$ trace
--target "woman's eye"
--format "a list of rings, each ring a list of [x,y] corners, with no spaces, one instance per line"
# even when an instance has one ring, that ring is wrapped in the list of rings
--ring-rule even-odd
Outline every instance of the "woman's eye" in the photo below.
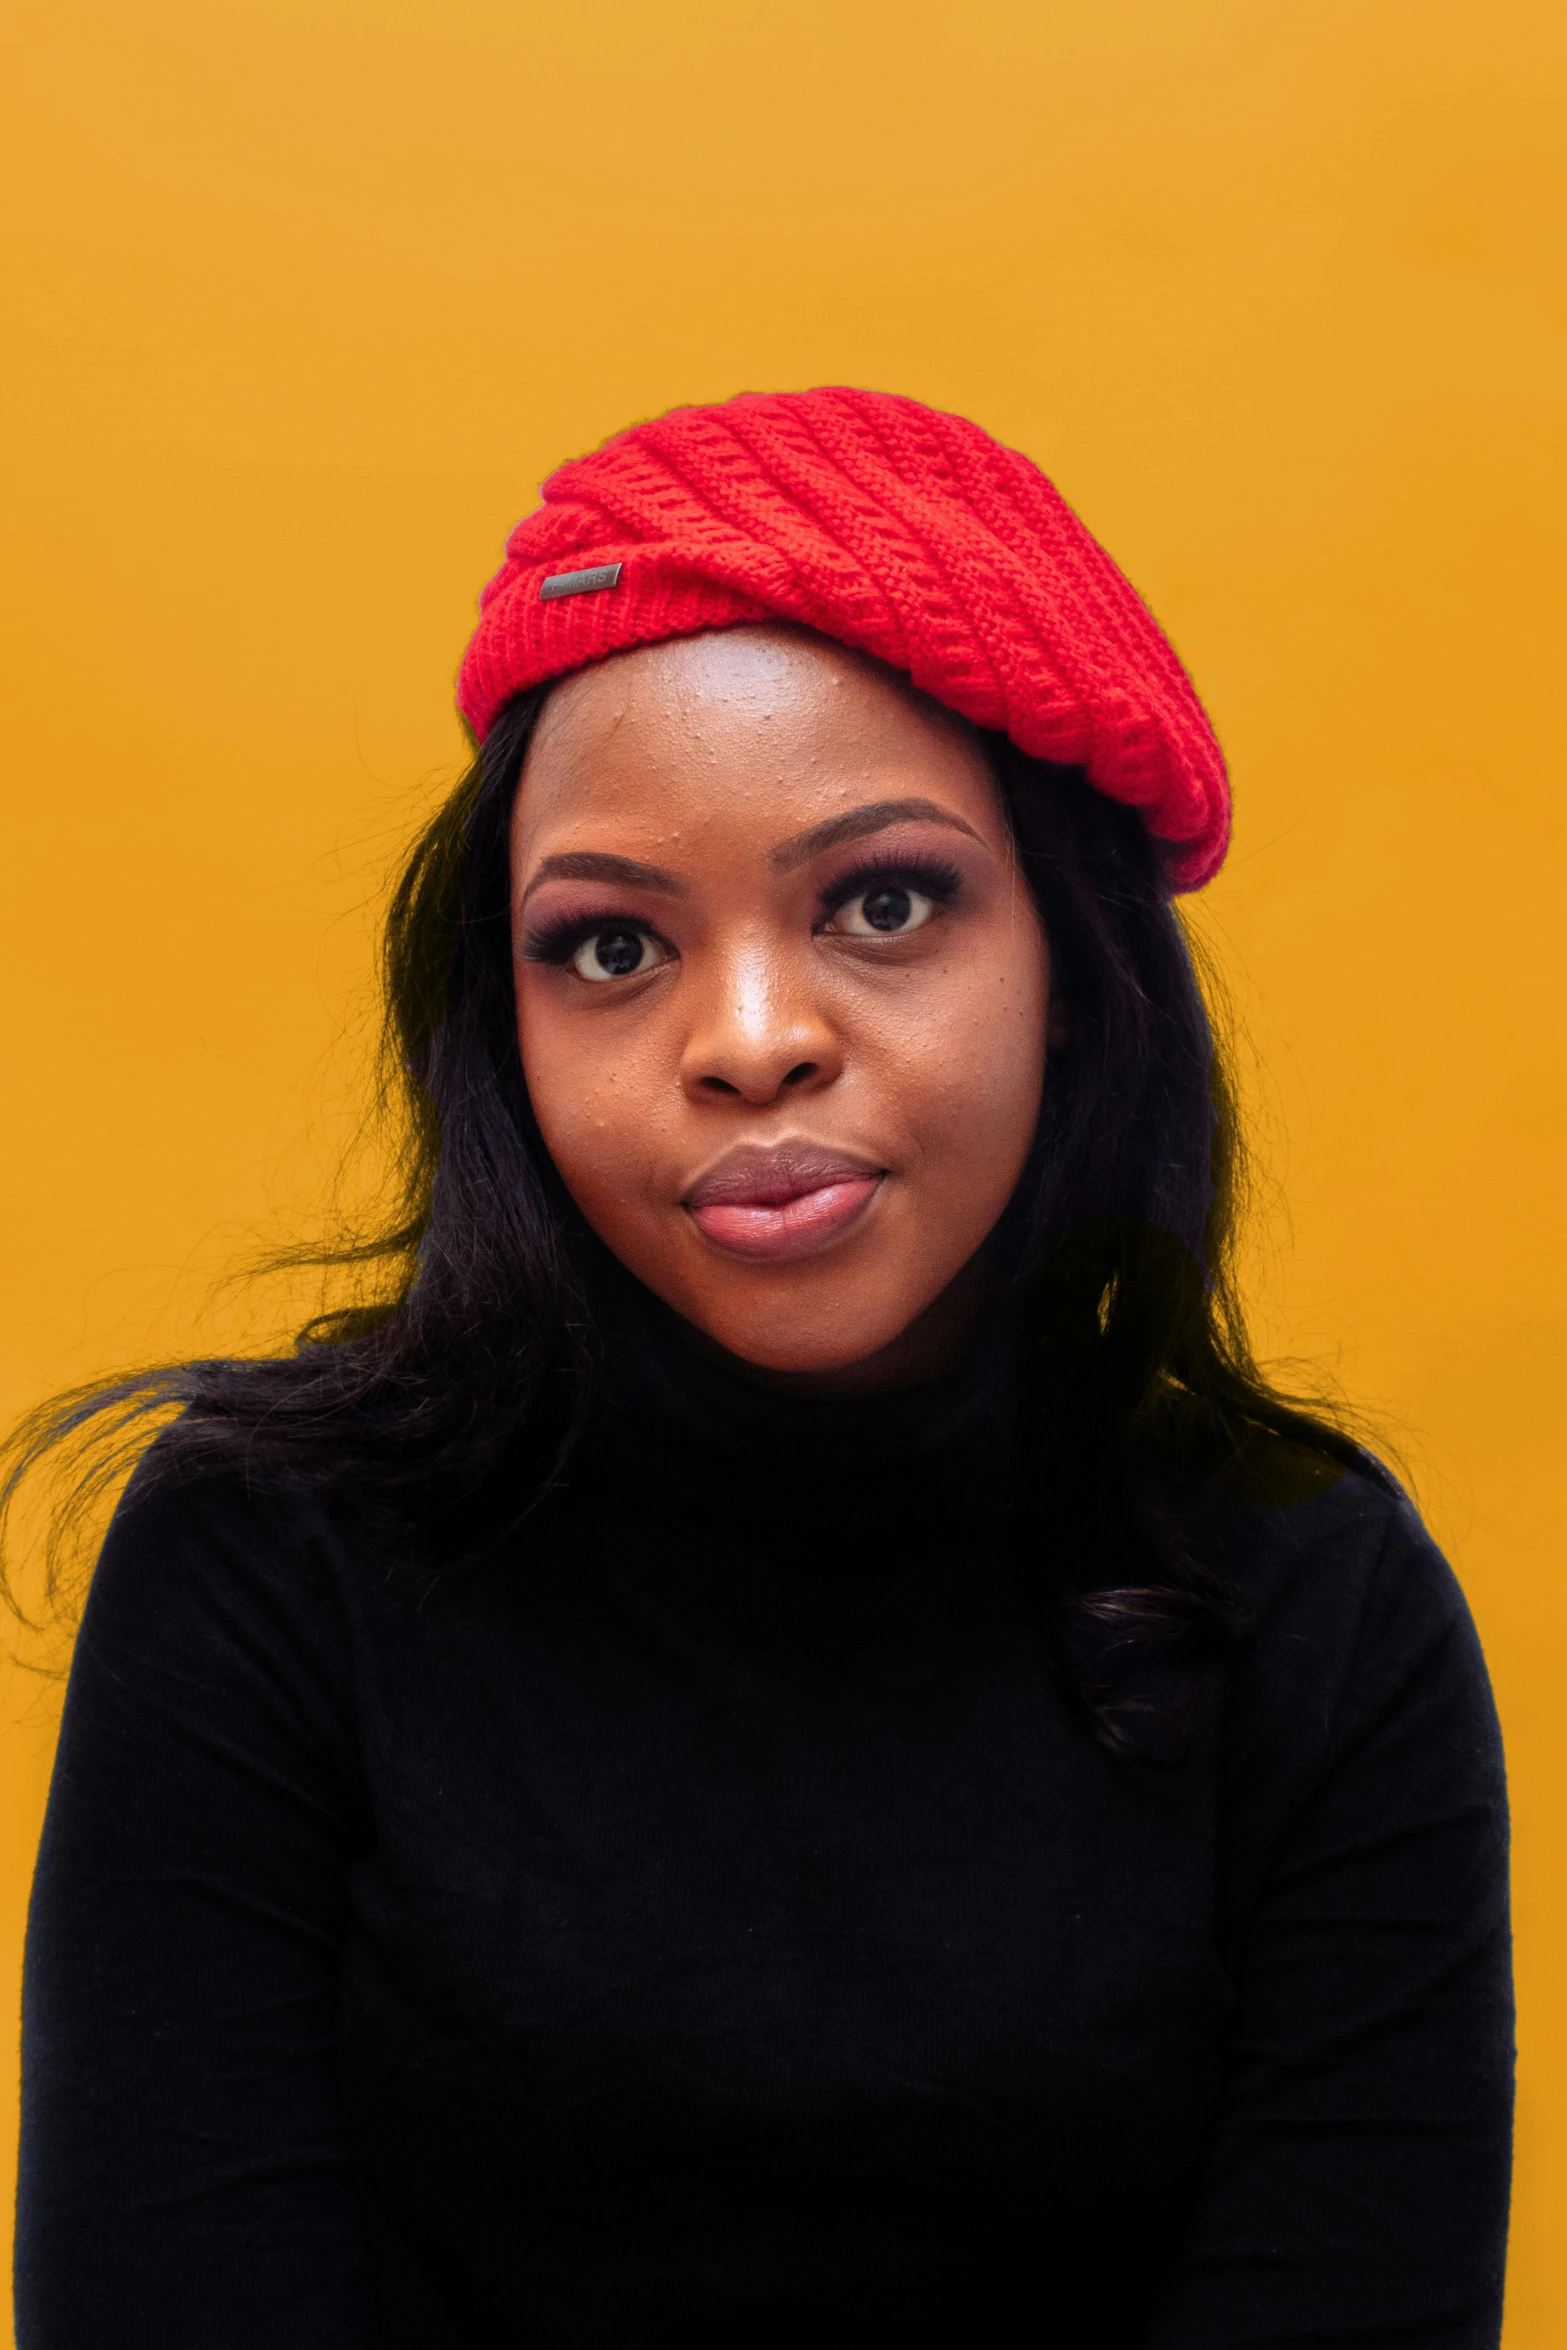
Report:
[[[653,941],[644,933],[622,924],[610,924],[594,931],[584,938],[569,957],[570,966],[581,978],[592,981],[605,981],[625,978],[654,967],[661,957]]]
[[[878,883],[845,902],[835,914],[833,926],[844,934],[863,937],[904,933],[922,926],[936,909],[936,901],[925,893],[900,883]]]

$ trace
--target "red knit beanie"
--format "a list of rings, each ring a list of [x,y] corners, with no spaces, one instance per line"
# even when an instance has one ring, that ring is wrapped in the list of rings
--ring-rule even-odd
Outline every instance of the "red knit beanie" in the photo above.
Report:
[[[542,487],[543,504],[512,530],[503,568],[485,589],[458,682],[458,705],[480,740],[508,697],[620,650],[743,622],[792,621],[882,659],[932,697],[1035,757],[1081,767],[1100,792],[1136,808],[1164,849],[1172,887],[1194,890],[1218,870],[1229,836],[1229,798],[1223,757],[1184,668],[1141,599],[1037,467],[969,422],[900,396],[826,387],[683,409],[635,426],[556,471]]]

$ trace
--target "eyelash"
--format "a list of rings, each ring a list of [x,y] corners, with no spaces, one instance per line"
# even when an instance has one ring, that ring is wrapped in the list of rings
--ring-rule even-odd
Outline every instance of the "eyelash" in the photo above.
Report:
[[[940,859],[910,856],[888,861],[869,861],[838,877],[821,895],[818,931],[844,906],[875,888],[911,887],[941,905],[950,904],[960,890],[961,876],[957,867]],[[553,925],[524,933],[523,954],[528,962],[564,966],[583,943],[600,931],[615,927],[657,940],[658,934],[645,920],[606,908],[588,915],[573,915]]]
[[[564,965],[584,942],[599,932],[611,929],[628,931],[647,938],[657,938],[657,932],[643,919],[606,910],[587,916],[572,916],[540,930],[526,929],[523,938],[523,958],[529,962]]]
[[[823,924],[849,902],[877,888],[908,887],[930,898],[935,904],[945,906],[957,896],[962,880],[957,867],[941,859],[912,855],[890,860],[871,860],[838,877],[821,896]]]

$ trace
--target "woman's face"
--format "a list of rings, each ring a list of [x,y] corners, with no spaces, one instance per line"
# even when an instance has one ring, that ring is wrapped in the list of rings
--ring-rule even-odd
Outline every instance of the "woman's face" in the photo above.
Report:
[[[711,1341],[754,1367],[840,1386],[888,1384],[935,1366],[977,1284],[970,1267],[1016,1186],[1036,1127],[1049,1023],[1049,953],[989,768],[970,733],[868,660],[791,630],[748,626],[623,653],[566,680],[550,694],[530,746],[513,818],[512,863],[519,1041],[528,1090],[547,1148],[587,1222],[638,1279]]]

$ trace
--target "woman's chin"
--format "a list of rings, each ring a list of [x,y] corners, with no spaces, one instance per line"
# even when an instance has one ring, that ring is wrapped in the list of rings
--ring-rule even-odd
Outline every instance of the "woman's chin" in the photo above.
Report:
[[[877,1346],[867,1354],[827,1341],[818,1342],[795,1333],[759,1334],[752,1328],[726,1334],[722,1324],[715,1330],[693,1323],[694,1334],[702,1349],[725,1357],[737,1370],[754,1376],[788,1381],[845,1380],[877,1363],[885,1349]]]
[[[972,1322],[970,1310],[946,1311],[947,1291],[913,1306],[865,1301],[859,1305],[841,1289],[813,1314],[783,1313],[773,1316],[752,1311],[693,1311],[690,1303],[676,1306],[700,1349],[727,1361],[740,1375],[805,1392],[848,1395],[914,1385],[951,1367],[966,1342]]]

